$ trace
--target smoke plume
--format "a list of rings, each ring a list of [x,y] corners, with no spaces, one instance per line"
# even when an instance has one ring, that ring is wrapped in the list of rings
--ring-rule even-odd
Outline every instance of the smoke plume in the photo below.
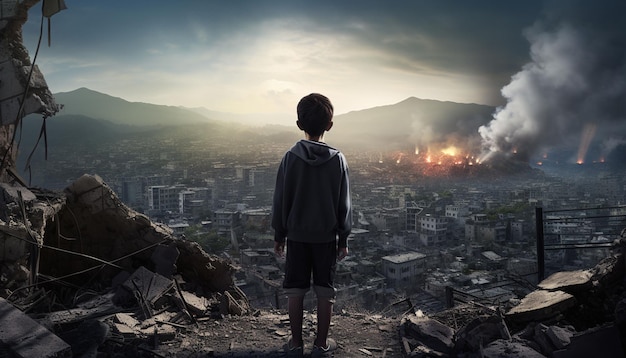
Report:
[[[516,152],[519,157],[526,160],[535,154],[548,152],[552,148],[566,144],[574,147],[574,157],[581,149],[579,143],[587,147],[593,143],[605,150],[625,141],[626,124],[626,30],[616,14],[623,14],[625,6],[616,1],[614,6],[595,5],[588,3],[585,12],[568,9],[564,12],[553,12],[527,30],[525,34],[530,43],[530,62],[523,67],[501,91],[507,103],[502,107],[498,108],[489,123],[478,129],[482,138],[485,161],[497,154]],[[567,2],[565,6],[576,3]],[[585,153],[578,153],[582,157]]]

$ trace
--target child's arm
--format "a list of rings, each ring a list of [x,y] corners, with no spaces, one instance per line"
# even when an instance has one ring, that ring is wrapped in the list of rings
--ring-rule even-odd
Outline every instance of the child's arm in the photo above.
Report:
[[[345,168],[341,184],[341,189],[339,201],[338,219],[337,217],[338,224],[338,228],[337,232],[339,237],[338,244],[338,249],[347,248],[347,240],[352,228],[352,219],[351,200],[349,180],[348,168],[344,158],[344,164]],[[346,250],[346,256],[347,254],[347,249]]]
[[[284,213],[283,213],[284,179],[284,169],[283,171],[284,157],[279,167],[277,175],[274,193],[273,197],[272,220],[272,227],[275,231],[274,239],[276,243],[282,243],[284,248],[284,244],[286,237],[286,233],[285,226],[283,220]]]

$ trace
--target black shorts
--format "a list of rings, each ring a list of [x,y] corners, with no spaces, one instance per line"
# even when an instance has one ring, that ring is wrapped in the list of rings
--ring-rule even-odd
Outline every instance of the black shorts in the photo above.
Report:
[[[334,241],[326,243],[312,243],[298,242],[287,239],[286,261],[285,276],[283,284],[283,288],[288,289],[302,289],[305,293],[310,287],[311,273],[313,277],[313,285],[323,289],[329,289],[334,291],[334,283],[337,261],[337,243]]]

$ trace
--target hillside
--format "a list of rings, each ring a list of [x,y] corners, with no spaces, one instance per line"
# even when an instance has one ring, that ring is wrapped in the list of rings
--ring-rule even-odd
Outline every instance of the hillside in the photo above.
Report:
[[[374,149],[389,150],[420,146],[426,147],[433,143],[440,144],[455,143],[461,147],[477,146],[480,141],[478,130],[480,126],[489,122],[495,108],[489,106],[473,104],[464,104],[420,99],[412,97],[396,104],[347,113],[336,117],[335,125],[329,134],[333,139],[346,145]]]
[[[231,138],[248,136],[250,140],[273,143],[278,138],[296,140],[302,136],[295,126],[266,125],[262,126],[245,125],[242,118],[205,109],[189,109],[178,107],[132,102],[84,88],[55,94],[56,101],[64,106],[61,112],[46,121],[48,143],[51,149],[56,145],[74,145],[88,142],[94,147],[117,140],[131,139],[140,136],[149,137],[154,135],[162,136],[166,133],[178,133],[176,138],[185,141],[187,134],[192,139],[200,133],[219,133],[215,140],[227,140]],[[463,104],[410,98],[396,104],[336,115],[334,128],[327,135],[328,142],[341,148],[369,151],[407,150],[418,146],[427,147],[433,143],[439,145],[450,143],[466,148],[478,146],[479,142],[477,128],[489,121],[493,107],[474,104]],[[41,130],[41,119],[31,114],[24,121],[22,149],[30,152]],[[211,114],[226,119],[210,119]]]
[[[120,98],[101,93],[85,88],[80,88],[70,92],[58,93],[54,95],[56,100],[63,108],[58,115],[80,115],[96,119],[107,120],[114,123],[134,126],[157,125],[178,125],[194,123],[202,123],[211,122],[209,118],[190,110],[179,107],[159,105],[136,102],[130,102]]]

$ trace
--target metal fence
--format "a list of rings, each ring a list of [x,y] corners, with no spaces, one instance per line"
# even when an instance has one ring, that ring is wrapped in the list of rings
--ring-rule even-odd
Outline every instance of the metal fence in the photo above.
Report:
[[[626,206],[610,207],[546,210],[541,207],[537,207],[535,212],[536,222],[538,281],[542,281],[548,274],[559,271],[590,268],[594,266],[602,259],[606,257],[615,240],[619,238],[623,229],[626,228]]]

